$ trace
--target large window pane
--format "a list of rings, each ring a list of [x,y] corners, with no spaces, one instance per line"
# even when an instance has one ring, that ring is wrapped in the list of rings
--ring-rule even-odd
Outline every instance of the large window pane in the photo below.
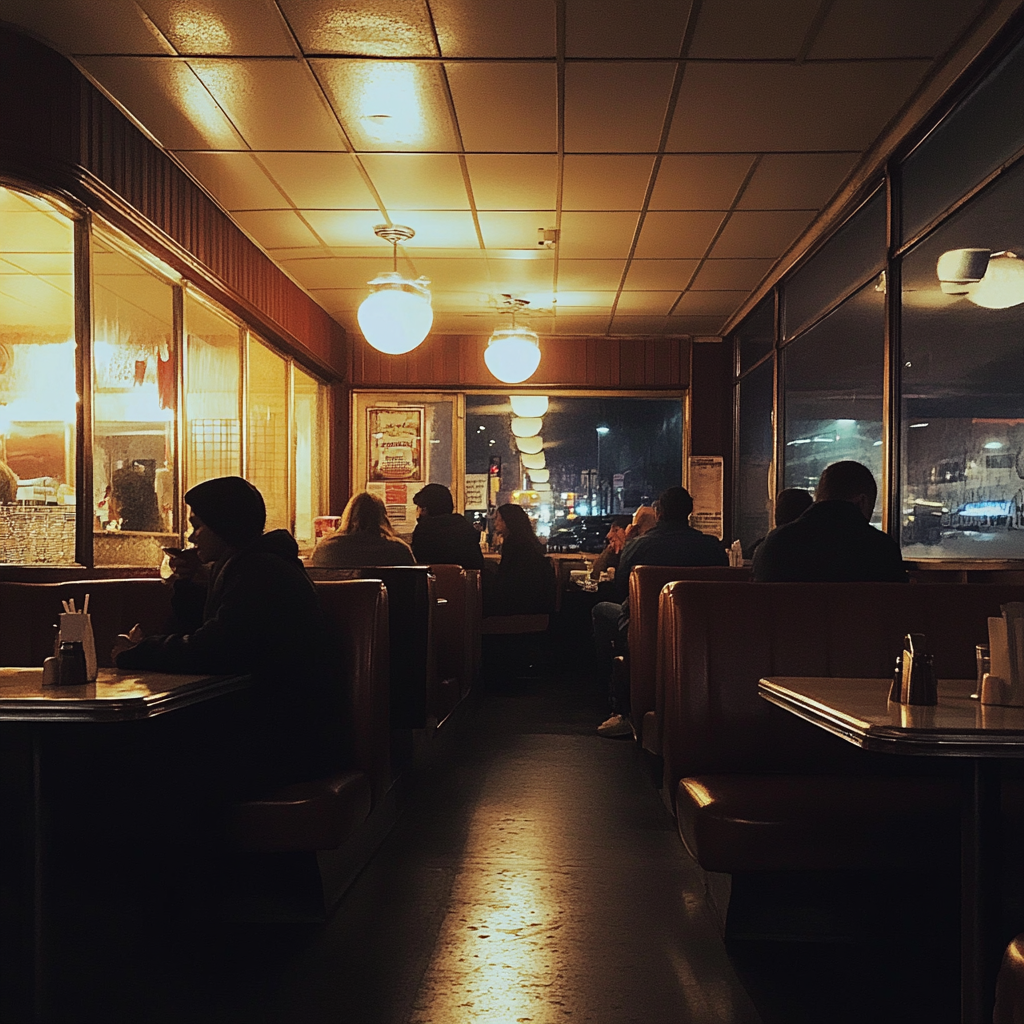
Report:
[[[886,205],[884,189],[880,188],[808,262],[787,279],[783,287],[785,338],[792,338],[851,288],[865,281],[882,268],[886,257]]]
[[[241,441],[239,412],[240,336],[238,325],[186,292],[185,302],[186,364],[185,407],[186,489],[207,479],[241,474]]]
[[[94,555],[96,565],[159,565],[161,545],[171,543],[177,528],[175,502],[175,421],[177,365],[173,318],[173,287],[96,235],[93,239],[93,317],[94,395],[93,494],[96,516]]]
[[[75,563],[75,506],[76,400],[73,223],[44,201],[0,187],[0,464],[0,563]]]
[[[1024,260],[1001,256],[989,260],[982,286],[968,286],[968,295],[944,294],[937,277],[937,260],[943,253],[966,248],[1024,254],[1024,167],[1019,167],[999,179],[907,255],[903,265],[902,341],[903,345],[902,396],[903,475],[902,486],[903,540],[905,553],[915,557],[1024,558]],[[987,308],[994,301],[1005,308]]]
[[[976,89],[909,155],[902,168],[902,211],[904,240],[912,237],[1024,146],[1024,46],[1022,42],[1009,57]]]
[[[744,372],[773,350],[775,335],[775,304],[774,295],[770,295],[762,301],[737,330],[733,336],[739,352],[739,364],[740,372]]]
[[[288,474],[289,461],[287,400],[288,392],[288,364],[284,359],[250,336],[248,346],[247,383],[247,430],[246,477],[263,494],[267,509],[267,530],[291,528],[291,509],[289,497]]]
[[[770,484],[771,465],[773,456],[773,426],[774,362],[768,361],[755,369],[737,385],[739,415],[737,497],[736,528],[742,547],[746,551],[759,539],[764,537],[772,527]]]
[[[295,365],[293,369],[293,413],[295,504],[295,537],[302,550],[310,549],[316,544],[314,519],[326,510],[325,454],[326,420],[326,387]]]
[[[882,397],[885,313],[884,295],[880,282],[868,285],[800,338],[784,348],[782,354],[785,420],[784,486],[813,490],[823,469],[831,463],[844,460],[858,461],[869,468],[882,488]],[[881,523],[881,505],[877,501],[872,522]]]

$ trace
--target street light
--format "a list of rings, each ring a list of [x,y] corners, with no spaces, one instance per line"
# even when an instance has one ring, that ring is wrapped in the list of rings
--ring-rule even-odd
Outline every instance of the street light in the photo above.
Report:
[[[600,511],[596,514],[604,514],[601,474],[601,442],[603,437],[609,433],[609,428],[606,426],[596,426],[597,442],[597,501],[600,506]]]

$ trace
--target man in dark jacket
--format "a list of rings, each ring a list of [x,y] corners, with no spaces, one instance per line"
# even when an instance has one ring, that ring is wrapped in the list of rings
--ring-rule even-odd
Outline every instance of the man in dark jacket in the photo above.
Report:
[[[753,580],[763,582],[906,582],[907,578],[898,544],[891,536],[869,525],[877,495],[876,481],[868,468],[852,460],[830,464],[821,474],[813,504],[797,519],[772,531],[754,553]]]
[[[253,785],[283,783],[322,775],[341,762],[340,711],[334,704],[327,665],[327,628],[317,595],[299,559],[297,544],[287,530],[264,532],[266,509],[260,492],[241,477],[224,477],[203,482],[186,493],[193,548],[171,553],[174,593],[172,600],[177,629],[173,633],[144,637],[135,629],[114,648],[116,667],[181,673],[250,674],[254,681],[229,736],[222,738],[239,763],[228,769]]]
[[[417,562],[421,564],[456,564],[466,568],[483,569],[484,560],[480,545],[480,535],[462,515],[454,512],[454,503],[450,490],[443,485],[430,483],[415,494],[413,500],[417,508],[417,523],[412,536],[412,546]]]
[[[614,596],[617,600],[597,603],[593,611],[594,636],[600,654],[617,651],[624,653],[629,620],[628,581],[633,568],[638,565],[683,566],[728,566],[728,555],[716,539],[689,526],[689,517],[693,509],[693,499],[685,488],[680,486],[667,489],[659,499],[656,525],[638,538],[627,542],[621,553],[614,581]],[[599,734],[605,736],[632,736],[632,726],[629,719],[629,699],[628,676],[613,673],[610,689],[611,716],[598,727]]]

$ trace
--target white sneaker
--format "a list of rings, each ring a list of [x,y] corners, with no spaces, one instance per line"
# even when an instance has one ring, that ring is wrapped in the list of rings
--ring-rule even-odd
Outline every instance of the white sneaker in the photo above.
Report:
[[[628,717],[618,714],[613,714],[605,721],[599,725],[597,731],[599,735],[606,737],[616,737],[633,736],[633,727]]]

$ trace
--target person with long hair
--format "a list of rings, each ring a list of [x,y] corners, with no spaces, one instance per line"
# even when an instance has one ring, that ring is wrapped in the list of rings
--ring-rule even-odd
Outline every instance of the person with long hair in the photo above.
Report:
[[[546,556],[544,546],[534,533],[533,526],[525,510],[518,505],[509,503],[498,507],[495,518],[495,532],[501,542],[501,560],[495,571],[485,573],[482,580],[484,616],[501,615],[551,613],[554,608],[556,584],[554,567]]]
[[[321,540],[314,551],[311,561],[311,566],[325,568],[354,568],[372,566],[415,565],[415,558],[409,545],[395,534],[387,515],[383,500],[364,490],[352,496],[344,509],[338,529]]]

